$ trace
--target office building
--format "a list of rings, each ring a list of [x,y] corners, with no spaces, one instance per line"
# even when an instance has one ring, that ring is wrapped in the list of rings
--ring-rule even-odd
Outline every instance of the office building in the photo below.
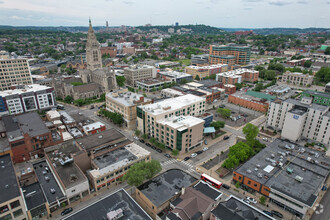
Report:
[[[122,180],[122,178],[132,165],[139,162],[143,161],[148,162],[151,160],[151,153],[133,142],[127,145],[108,152],[94,158],[91,161],[92,168],[88,173],[91,184],[97,191],[101,189],[115,185]]]
[[[208,64],[209,60],[209,54],[204,54],[200,55],[191,55],[191,65],[196,66],[203,66]]]
[[[165,98],[172,98],[184,95],[186,93],[179,91],[178,91],[174,89],[170,88],[165,88],[167,89],[162,89],[161,92],[161,96]]]
[[[126,219],[124,220],[133,219],[137,219],[150,220],[152,219],[135,201],[124,189],[119,189],[119,190],[85,207],[78,211],[63,218],[63,220],[70,220],[93,219]]]
[[[24,203],[21,194],[15,171],[13,165],[10,154],[0,156],[0,165],[1,163],[0,174],[1,178],[0,179],[0,219],[13,219],[22,220],[27,218]]]
[[[224,84],[228,84],[235,85],[235,83],[241,83],[245,81],[249,82],[253,82],[258,81],[259,76],[259,72],[257,71],[243,68],[239,68],[241,69],[238,69],[226,72],[223,72],[216,75],[216,81],[222,82]]]
[[[11,59],[9,55],[5,55],[1,56],[0,61],[0,91],[8,90],[11,89],[11,86],[16,85],[27,85],[32,84],[32,80],[31,73],[28,61],[27,59],[15,58]]]
[[[127,85],[134,87],[136,86],[136,81],[147,79],[156,78],[156,68],[152,66],[143,66],[136,65],[132,66],[124,68],[124,73],[126,80]]]
[[[322,152],[305,148],[287,141],[277,139],[235,170],[233,173],[233,180],[241,184],[249,191],[255,191],[263,195],[268,197],[270,202],[279,206],[303,219],[308,209],[313,208],[321,190],[327,180],[329,173],[329,169],[327,165],[330,161]]]
[[[17,114],[32,111],[39,110],[50,109],[56,106],[55,96],[53,88],[36,84],[31,85],[27,85],[17,86],[15,89],[3,91],[0,92],[0,103],[2,103],[2,113],[0,110],[0,114]]]
[[[129,93],[127,89],[125,89],[114,92],[108,93],[106,95],[106,109],[112,112],[116,112],[122,115],[124,119],[125,123],[129,130],[130,129],[135,129],[136,127],[136,122],[137,118],[136,109],[137,106],[144,105],[152,103],[152,100],[141,95],[136,93],[130,92]]]
[[[241,65],[246,65],[250,63],[250,59],[251,49],[249,46],[245,46],[230,44],[226,45],[210,45],[210,50],[209,55],[210,55],[209,59],[209,63],[212,64],[227,64],[230,66],[232,66],[236,64]]]
[[[162,71],[164,72],[159,72],[160,77],[166,80],[171,80],[169,81],[174,82],[178,84],[179,84],[183,82],[189,82],[193,80],[193,78],[191,74],[183,73],[185,72],[169,71]]]
[[[286,71],[288,72],[283,73],[282,77],[281,82],[289,84],[291,84],[299,86],[307,86],[312,85],[314,77],[314,76],[297,72],[293,72]]]
[[[312,97],[312,102],[316,104],[327,106],[330,106],[330,91],[324,93],[310,90],[306,90],[302,92],[301,97]],[[330,83],[326,84],[329,86],[330,86]]]
[[[137,87],[144,91],[150,92],[154,91],[159,90],[164,87],[165,84],[171,84],[171,81],[169,80],[165,80],[162,78],[153,78],[155,79],[150,78],[150,79],[137,80],[135,83]]]
[[[197,179],[181,170],[177,169],[171,169],[161,174],[146,182],[140,186],[136,190],[136,200],[140,205],[154,220],[159,218],[158,215],[165,209],[169,208],[170,202],[174,200],[179,197],[182,191],[186,188],[196,183]]]
[[[329,107],[312,103],[312,97],[303,97],[300,101],[293,99],[289,99],[285,100],[277,99],[270,103],[267,119],[267,126],[269,126],[276,130],[282,131],[281,134],[282,137],[294,142],[300,140],[301,138],[305,138],[322,143],[326,145],[330,145],[330,133],[328,132],[329,126],[330,116]]]
[[[189,66],[185,68],[185,72],[192,75],[195,80],[197,74],[200,79],[203,79],[212,75],[215,74],[223,72],[228,71],[228,67],[229,68],[227,64],[213,64],[215,65],[203,66]]]

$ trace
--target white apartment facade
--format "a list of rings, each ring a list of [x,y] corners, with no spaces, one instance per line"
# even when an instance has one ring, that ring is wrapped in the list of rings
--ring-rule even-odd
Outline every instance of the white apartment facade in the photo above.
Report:
[[[267,121],[267,125],[277,130],[282,130],[281,134],[282,138],[285,138],[294,142],[302,138],[302,137],[328,145],[330,144],[330,133],[328,130],[330,123],[330,114],[328,106],[323,106],[313,103],[311,98],[305,97],[300,101],[292,99],[288,99],[284,101],[278,99],[272,102],[269,107]]]
[[[288,71],[284,73],[283,74],[281,82],[291,84],[303,86],[312,85],[314,77],[310,75],[297,72],[292,73]]]
[[[128,68],[128,67],[124,69],[124,74],[126,79],[126,83],[130,86],[136,87],[136,81],[147,79],[156,78],[157,75],[155,67],[146,65],[142,66],[135,65]]]

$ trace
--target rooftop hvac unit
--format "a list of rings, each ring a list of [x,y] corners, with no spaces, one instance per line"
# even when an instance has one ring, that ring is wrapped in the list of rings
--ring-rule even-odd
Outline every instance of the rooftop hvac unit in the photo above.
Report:
[[[107,220],[114,220],[119,219],[124,216],[123,211],[121,208],[116,210],[115,210],[108,213],[107,214]]]

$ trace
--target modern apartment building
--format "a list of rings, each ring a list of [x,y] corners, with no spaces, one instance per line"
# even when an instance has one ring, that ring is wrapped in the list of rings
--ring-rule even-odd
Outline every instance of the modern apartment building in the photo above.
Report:
[[[281,137],[295,142],[301,139],[301,138],[305,138],[322,143],[326,145],[330,145],[330,134],[328,131],[330,123],[330,114],[328,106],[324,106],[312,103],[312,97],[305,97],[300,101],[293,99],[282,100],[278,99],[270,103],[267,120],[267,126],[270,126],[276,130],[281,130]]]
[[[106,109],[112,112],[116,112],[122,115],[125,121],[126,126],[130,129],[135,129],[136,127],[137,114],[136,107],[140,105],[144,105],[152,103],[152,100],[141,95],[136,93],[130,92],[129,93],[127,89],[124,89],[119,91],[106,94]]]
[[[37,84],[31,85],[24,85],[16,86],[16,89],[8,90],[0,92],[0,103],[4,103],[5,108],[1,108],[0,114],[16,114],[33,111],[37,110],[48,109],[56,106],[55,98],[54,89],[50,87],[44,86]]]
[[[242,68],[238,69],[226,72],[223,72],[216,75],[216,81],[222,82],[224,84],[229,84],[233,85],[236,83],[241,83],[244,81],[253,82],[258,81],[259,76],[259,72],[255,70],[245,69],[246,68]]]
[[[185,68],[185,72],[192,75],[194,79],[195,79],[197,75],[198,75],[200,79],[211,76],[211,75],[223,72],[228,71],[228,67],[229,68],[227,64],[214,64],[216,65],[202,66],[189,66]]]
[[[0,179],[0,219],[9,220],[13,219],[20,220],[27,219],[25,207],[21,194],[15,171],[12,162],[10,154],[0,156],[0,165],[1,163],[0,174],[1,178]]]
[[[319,92],[311,90],[306,90],[302,92],[302,96],[300,97],[312,97],[312,102],[316,104],[328,106],[330,106],[330,91],[325,91],[325,93],[321,92]],[[330,86],[330,83],[327,84]]]
[[[233,64],[244,65],[249,64],[250,60],[251,49],[249,46],[245,46],[230,44],[226,45],[210,45],[210,50],[209,55],[210,55],[209,59],[209,63],[212,64],[219,64],[219,63],[223,64],[227,64],[231,66],[235,65]]]
[[[310,75],[297,72],[291,73],[293,72],[286,71],[288,72],[283,73],[282,77],[281,82],[295,85],[299,86],[303,86],[312,85],[314,77]]]
[[[11,89],[12,84],[13,85],[25,85],[32,84],[32,80],[31,73],[28,61],[27,59],[22,59],[18,58],[16,59],[12,59],[7,55],[2,55],[0,59],[0,91]]]
[[[126,80],[127,85],[135,87],[136,85],[136,81],[145,79],[156,78],[156,68],[152,66],[143,65],[145,66],[143,66],[136,65],[132,66],[124,68],[124,73]]]

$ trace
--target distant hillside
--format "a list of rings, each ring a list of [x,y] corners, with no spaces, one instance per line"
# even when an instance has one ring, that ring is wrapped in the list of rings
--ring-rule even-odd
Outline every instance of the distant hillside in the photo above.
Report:
[[[229,32],[233,32],[243,30],[243,31],[248,30],[252,30],[257,34],[267,35],[272,34],[278,34],[291,35],[307,33],[322,32],[326,32],[330,33],[330,29],[328,28],[302,28],[304,29],[298,28],[260,28],[256,29],[250,28],[219,28]]]
[[[8,26],[0,25],[0,30],[6,29],[7,30],[33,30],[52,31],[60,31],[77,32],[81,32],[88,31],[88,26],[61,26],[57,27],[49,26]],[[93,29],[97,31],[98,30],[103,29],[106,27],[102,26],[93,26]]]
[[[170,26],[163,25],[161,26],[141,26],[135,27],[144,31],[148,31],[151,29],[158,29],[159,31],[168,32],[169,27],[170,28],[174,28],[175,33],[177,30],[182,28],[191,29],[193,34],[220,34],[224,33],[224,31],[218,28],[205,25],[188,25]]]

